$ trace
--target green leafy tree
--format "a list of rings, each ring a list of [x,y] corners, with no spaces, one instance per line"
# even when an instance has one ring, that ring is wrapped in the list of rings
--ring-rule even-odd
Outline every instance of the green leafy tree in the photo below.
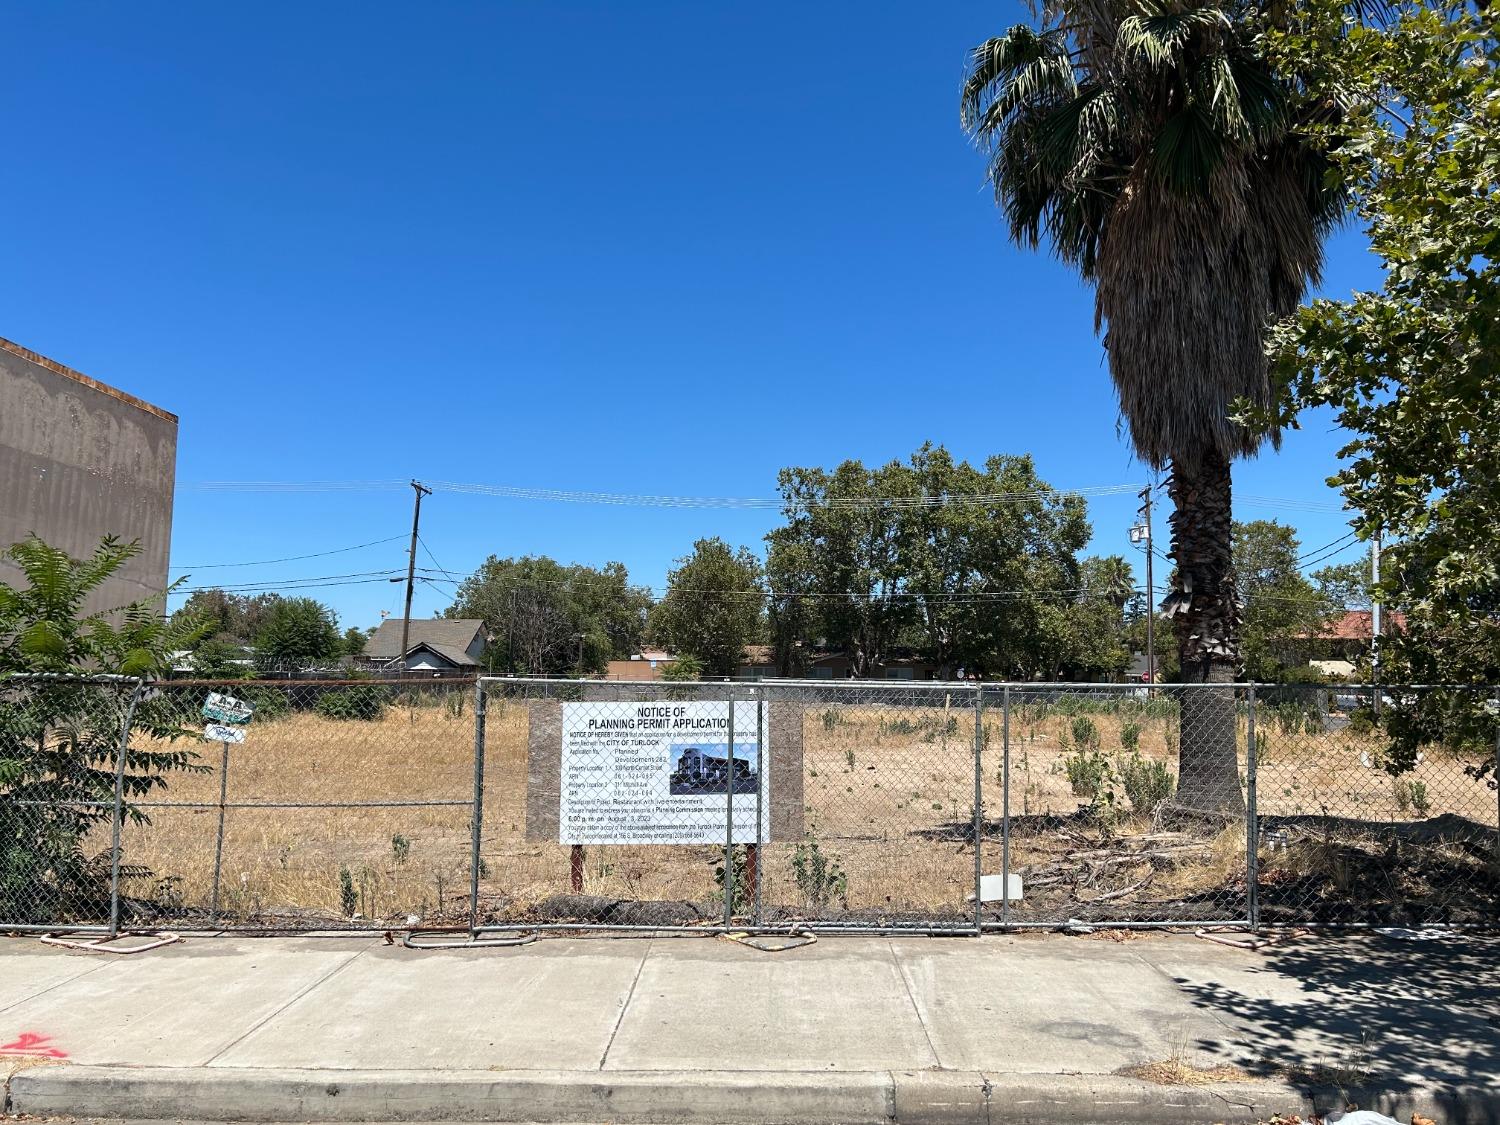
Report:
[[[1366,557],[1360,561],[1325,566],[1313,572],[1310,577],[1318,589],[1319,595],[1334,609],[1369,609],[1372,604],[1372,570],[1370,560]]]
[[[1234,524],[1234,561],[1244,615],[1242,650],[1246,678],[1269,682],[1284,679],[1293,668],[1306,666],[1306,639],[1328,621],[1337,609],[1298,569],[1300,546],[1294,530],[1278,522],[1261,520]]]
[[[697,657],[689,655],[683,655],[668,663],[661,670],[661,679],[670,682],[688,682],[700,680],[704,677],[704,665]]]
[[[445,617],[483,619],[489,638],[486,656],[492,670],[540,675],[561,675],[579,671],[579,649],[582,638],[582,672],[601,673],[609,659],[625,659],[640,649],[651,601],[649,590],[631,584],[625,566],[614,561],[598,569],[580,565],[566,566],[544,556],[509,558],[490,557],[460,585],[453,603],[444,612]]]
[[[669,572],[665,595],[651,612],[649,631],[653,640],[679,656],[694,658],[708,675],[733,676],[744,659],[746,645],[761,640],[764,620],[764,578],[761,564],[746,547],[736,550],[717,537],[695,541],[691,555],[678,560],[675,568]]]
[[[107,537],[88,559],[76,559],[33,536],[11,546],[5,554],[21,570],[24,585],[0,584],[0,919],[24,923],[67,922],[74,917],[99,918],[108,905],[109,845],[92,834],[112,817],[117,763],[122,767],[125,818],[137,823],[150,822],[137,803],[165,786],[171,773],[196,769],[191,750],[145,750],[129,745],[120,764],[121,740],[127,728],[165,741],[196,734],[178,727],[172,711],[149,699],[130,709],[139,693],[131,683],[87,683],[65,679],[26,681],[10,679],[18,673],[50,673],[60,677],[105,674],[144,678],[167,670],[172,652],[196,642],[204,627],[185,617],[167,621],[153,602],[140,602],[109,612],[84,614],[87,597],[140,550],[138,545]]]
[[[263,668],[306,667],[335,659],[343,652],[343,639],[338,631],[336,616],[330,608],[311,598],[282,598],[271,606],[254,639],[254,651],[257,664]]]
[[[205,679],[228,679],[247,678],[247,647],[222,634],[199,643],[191,652],[193,672],[197,677]]]
[[[1082,499],[1057,492],[1038,477],[1030,457],[992,456],[982,468],[954,459],[943,447],[927,444],[909,458],[872,469],[850,460],[832,470],[793,468],[781,472],[784,525],[770,533],[767,568],[776,591],[771,607],[771,634],[781,663],[816,646],[832,646],[847,654],[857,676],[868,675],[899,650],[914,650],[952,674],[960,667],[988,675],[1053,676],[1078,663],[1071,615],[1080,587],[1077,553],[1091,533]]]
[[[281,600],[281,595],[272,593],[249,595],[239,595],[216,588],[194,590],[175,615],[208,629],[203,642],[220,639],[249,645],[258,634],[273,606]]]
[[[1338,173],[1352,184],[1372,248],[1386,265],[1383,286],[1343,301],[1317,300],[1283,325],[1272,341],[1283,396],[1268,423],[1292,425],[1299,411],[1327,405],[1352,436],[1334,483],[1342,489],[1365,538],[1380,532],[1391,546],[1382,569],[1381,599],[1406,611],[1406,628],[1383,645],[1384,680],[1479,686],[1500,682],[1500,402],[1500,243],[1495,186],[1500,179],[1500,37],[1495,9],[1487,5],[1407,6],[1383,26],[1351,27],[1335,3],[1306,0],[1294,25],[1274,42],[1286,64],[1317,75],[1321,85],[1342,90],[1348,111],[1323,125],[1315,139],[1336,150]],[[1404,693],[1387,714],[1394,769],[1409,767],[1422,742],[1443,742],[1489,756],[1500,720],[1487,705],[1484,691]]]
[[[1265,353],[1265,325],[1292,312],[1321,267],[1323,238],[1344,212],[1344,198],[1321,146],[1309,141],[1304,125],[1328,106],[1322,95],[1303,97],[1301,85],[1269,63],[1262,46],[1262,6],[1229,1],[1184,7],[1062,0],[1045,6],[1040,28],[1020,25],[974,49],[961,99],[961,122],[989,153],[989,178],[1015,241],[1035,248],[1045,233],[1057,254],[1095,287],[1095,327],[1103,327],[1109,368],[1136,453],[1152,468],[1170,467],[1173,578],[1165,603],[1174,622],[1183,679],[1228,684],[1238,673],[1240,615],[1231,557],[1231,459],[1253,453],[1272,432],[1239,424],[1230,416],[1233,403],[1269,404],[1273,394]],[[1241,808],[1231,703],[1226,696],[1195,708],[1183,720],[1179,802],[1197,808]]]
[[[350,627],[343,634],[342,650],[344,654],[357,657],[363,654],[373,630]]]

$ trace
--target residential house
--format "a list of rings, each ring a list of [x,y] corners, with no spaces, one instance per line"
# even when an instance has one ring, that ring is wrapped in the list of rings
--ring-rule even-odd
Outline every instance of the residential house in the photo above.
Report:
[[[1310,665],[1326,675],[1348,678],[1354,675],[1359,664],[1368,663],[1374,635],[1372,610],[1347,610],[1318,629],[1303,633],[1298,639],[1302,648],[1307,652]],[[1382,614],[1382,633],[1404,632],[1405,628],[1405,614],[1392,610]]]
[[[483,621],[476,619],[412,619],[409,624],[405,670],[439,676],[476,675],[482,668],[487,639]],[[400,618],[388,618],[379,626],[366,643],[362,659],[368,664],[388,672],[401,670],[403,622]]]

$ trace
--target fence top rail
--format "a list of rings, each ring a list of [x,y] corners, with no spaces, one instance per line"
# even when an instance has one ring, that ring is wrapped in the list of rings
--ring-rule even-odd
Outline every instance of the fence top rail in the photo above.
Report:
[[[777,678],[696,680],[632,679],[486,675],[478,677],[479,684],[550,687],[573,686],[699,690],[747,690],[787,688],[829,690],[878,691],[882,690],[968,692],[1001,690],[1046,691],[1088,690],[1103,692],[1126,692],[1261,688],[1265,687],[1349,691],[1360,690],[1360,685],[1308,684],[1291,685],[1242,682],[1218,684],[1206,683],[1160,683],[1153,685],[1133,682],[928,680],[860,678]],[[1380,691],[1411,690],[1410,685],[1384,685]]]
[[[0,673],[0,685],[15,682],[22,682],[106,684],[123,684],[138,685],[150,682],[143,677],[101,673],[10,672],[12,673]]]
[[[697,680],[629,679],[496,675],[486,674],[466,683],[550,686],[581,686],[647,687],[658,689],[747,689],[792,687],[799,688],[873,690],[986,691],[1009,688],[1030,691],[1094,690],[1120,692],[1267,689],[1297,691],[1323,690],[1336,693],[1422,691],[1457,691],[1500,694],[1500,685],[1445,684],[1283,683],[1264,681],[1237,681],[1226,683],[1161,682],[1154,684],[1128,682],[1072,681],[931,680],[860,678],[782,678]]]

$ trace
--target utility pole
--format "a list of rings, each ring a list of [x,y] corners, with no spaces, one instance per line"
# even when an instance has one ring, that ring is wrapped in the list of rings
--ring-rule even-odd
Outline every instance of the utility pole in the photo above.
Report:
[[[1382,606],[1379,593],[1381,554],[1382,546],[1381,535],[1378,530],[1372,538],[1371,553],[1371,578],[1374,589],[1372,598],[1371,617],[1372,636],[1371,641],[1372,679],[1374,690],[1372,705],[1374,712],[1378,715],[1381,708],[1380,693],[1380,644],[1382,633]]]
[[[1143,521],[1130,528],[1131,543],[1145,543],[1147,599],[1146,610],[1147,681],[1154,685],[1156,681],[1156,667],[1154,641],[1154,578],[1153,565],[1154,545],[1152,537],[1152,485],[1147,485],[1139,495],[1143,503],[1137,514],[1143,517]]]
[[[417,549],[421,502],[423,495],[431,495],[431,489],[425,487],[415,480],[411,482],[415,494],[414,517],[409,552],[409,559],[402,632],[401,653],[400,657],[402,674],[407,671],[409,644],[409,630],[414,587],[416,550]]]

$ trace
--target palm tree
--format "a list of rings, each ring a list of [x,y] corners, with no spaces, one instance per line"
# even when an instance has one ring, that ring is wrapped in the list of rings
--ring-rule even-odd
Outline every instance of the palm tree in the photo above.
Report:
[[[1238,673],[1240,617],[1231,558],[1230,462],[1280,434],[1248,429],[1234,420],[1236,402],[1267,408],[1273,398],[1262,341],[1269,322],[1292,312],[1320,271],[1323,240],[1345,210],[1343,194],[1326,176],[1330,163],[1298,130],[1321,107],[1300,96],[1296,84],[1274,72],[1256,46],[1258,9],[1228,0],[1052,0],[1038,30],[1022,24],[974,49],[961,99],[961,123],[989,154],[988,175],[1015,241],[1035,249],[1044,233],[1057,254],[1095,286],[1095,330],[1102,328],[1112,378],[1137,454],[1151,467],[1170,469],[1172,556],[1177,565],[1162,609],[1174,619],[1184,681],[1230,684]],[[1183,693],[1178,801],[1197,809],[1241,808],[1231,692]]]

